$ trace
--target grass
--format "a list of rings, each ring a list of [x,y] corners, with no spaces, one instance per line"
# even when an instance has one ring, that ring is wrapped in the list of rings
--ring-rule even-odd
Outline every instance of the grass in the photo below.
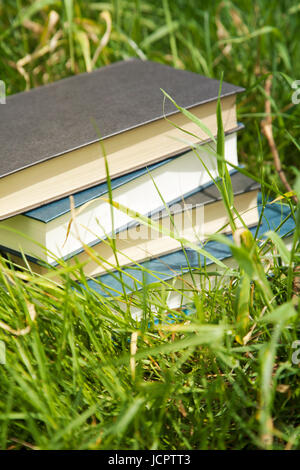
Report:
[[[0,449],[7,449],[295,449],[300,448],[299,408],[299,368],[296,342],[299,338],[299,305],[295,267],[299,265],[299,212],[290,198],[285,198],[296,224],[292,250],[288,252],[274,232],[269,233],[269,242],[262,249],[246,230],[237,245],[230,245],[236,264],[229,282],[208,282],[213,276],[204,268],[202,289],[191,286],[192,296],[188,312],[183,308],[173,311],[166,304],[166,285],[159,283],[143,287],[135,299],[124,293],[120,301],[100,295],[89,287],[80,265],[71,267],[63,263],[57,271],[64,287],[27,270],[19,271],[10,263],[1,258],[0,283],[0,338],[6,345],[6,364],[0,365]],[[299,35],[300,10],[296,1],[265,2],[215,2],[210,6],[193,1],[120,1],[102,2],[40,0],[35,2],[6,0],[0,3],[0,78],[5,80],[9,94],[97,67],[134,55],[193,70],[218,79],[224,70],[224,79],[247,88],[238,105],[239,120],[247,126],[239,141],[239,153],[248,171],[261,181],[264,201],[270,193],[274,197],[285,192],[274,168],[272,155],[267,142],[260,134],[260,123],[265,117],[265,82],[269,74],[273,75],[272,98],[273,133],[283,168],[299,199],[299,121],[300,105],[293,105],[291,82],[300,78]],[[223,156],[223,138],[222,123],[219,115],[218,152],[219,158],[220,190],[234,230],[234,202]],[[134,303],[142,310],[142,319],[136,320],[129,314]],[[272,263],[266,263],[266,249],[271,253]]]

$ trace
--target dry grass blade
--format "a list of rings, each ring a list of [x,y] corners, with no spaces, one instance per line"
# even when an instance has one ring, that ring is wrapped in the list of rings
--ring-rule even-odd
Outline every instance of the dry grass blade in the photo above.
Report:
[[[284,186],[289,193],[293,192],[292,188],[287,180],[286,176],[282,168],[280,159],[278,151],[273,135],[272,123],[271,108],[271,100],[267,99],[265,102],[265,108],[266,118],[261,121],[261,125],[262,131],[266,137],[273,157],[275,168]],[[271,93],[272,83],[273,78],[270,74],[266,81],[265,88],[265,92],[268,97],[271,97]],[[295,203],[298,201],[296,196],[292,196]]]
[[[130,364],[131,376],[134,381],[135,379],[135,372],[136,364],[135,357],[137,350],[137,341],[139,333],[138,331],[134,332],[133,332],[131,336],[130,349],[131,356],[130,359]]]
[[[103,48],[108,44],[110,38],[112,26],[112,22],[110,13],[107,11],[105,11],[101,13],[100,18],[104,19],[106,23],[106,30],[102,38],[101,39],[99,44],[94,54],[92,61],[92,67],[95,67],[97,61]]]
[[[300,291],[300,267],[299,265],[295,267],[294,272],[295,276],[293,280],[293,295],[292,299],[294,304],[298,304],[299,297]]]
[[[12,328],[4,322],[0,321],[0,328],[10,333],[15,336],[23,336],[29,333],[31,329],[32,328],[28,325],[27,327],[20,329],[17,330]],[[29,315],[31,319],[33,322],[36,318],[36,311],[34,305],[28,302],[26,302]]]

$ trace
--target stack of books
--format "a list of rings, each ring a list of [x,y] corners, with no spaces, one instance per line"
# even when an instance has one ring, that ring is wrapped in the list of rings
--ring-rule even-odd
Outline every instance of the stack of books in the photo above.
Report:
[[[85,272],[94,288],[99,288],[99,282],[108,286],[108,294],[118,292],[114,272],[122,267],[127,271],[152,260],[156,263],[176,260],[177,268],[183,267],[182,246],[178,238],[183,237],[194,243],[203,242],[208,234],[221,230],[229,235],[227,214],[213,181],[218,175],[214,144],[212,139],[217,133],[216,109],[220,82],[197,74],[146,61],[128,60],[9,97],[1,107],[0,136],[0,240],[1,250],[20,266],[26,260],[37,273],[45,274],[51,266],[59,265],[61,260],[83,264]],[[257,226],[259,218],[257,207],[258,185],[232,168],[238,167],[237,148],[237,133],[242,126],[236,122],[236,96],[242,88],[223,82],[220,96],[225,137],[225,156],[232,179],[236,207],[249,227]],[[157,231],[139,223],[131,214],[111,206],[110,199],[160,224],[163,230]],[[170,100],[164,100],[163,89],[183,108],[188,109],[202,123],[201,127],[178,109]],[[92,247],[98,259],[90,258],[87,246]],[[175,227],[178,239],[167,236]],[[215,257],[227,258],[214,247]],[[136,284],[127,289],[137,289]],[[113,237],[114,243],[108,241]]]

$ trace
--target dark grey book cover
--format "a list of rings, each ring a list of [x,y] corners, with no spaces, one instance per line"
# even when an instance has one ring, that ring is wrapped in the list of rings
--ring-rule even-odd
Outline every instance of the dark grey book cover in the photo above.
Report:
[[[204,206],[221,201],[222,199],[221,193],[213,181],[209,181],[209,182],[199,187],[195,190],[169,202],[169,203],[158,208],[153,211],[149,211],[145,216],[153,220],[157,221],[165,217],[169,218],[170,214],[173,215],[180,213],[182,213],[187,210],[195,209],[200,206]],[[260,189],[260,185],[257,181],[253,180],[237,170],[236,168],[229,171],[231,179],[233,192],[234,196],[249,193]],[[136,220],[133,220],[126,225],[117,229],[114,233],[119,233],[132,227],[140,225]],[[90,244],[92,246],[100,242],[96,240]],[[216,182],[220,182],[220,178],[216,178]]]
[[[220,192],[216,185],[211,181],[195,191],[191,194],[171,202],[168,206],[168,211],[164,208],[158,212],[156,211],[151,218],[156,219],[162,217],[167,217],[169,213],[174,214],[184,211],[186,207],[190,210],[190,209],[220,201],[223,199]],[[234,196],[236,196],[256,190],[260,188],[260,184],[236,170],[231,170],[230,173]],[[217,177],[217,182],[221,181]]]
[[[157,63],[135,59],[120,62],[101,68],[90,73],[85,73],[58,81],[54,83],[8,97],[5,105],[0,105],[0,178],[41,162],[98,141],[99,137],[92,122],[94,121],[103,139],[112,136],[162,118],[163,114],[163,96],[160,87],[171,95],[179,105],[188,108],[218,99],[219,81],[207,78],[195,73],[177,69]],[[222,89],[222,97],[241,92],[242,88],[223,82]],[[166,99],[165,106],[165,116],[179,111]]]

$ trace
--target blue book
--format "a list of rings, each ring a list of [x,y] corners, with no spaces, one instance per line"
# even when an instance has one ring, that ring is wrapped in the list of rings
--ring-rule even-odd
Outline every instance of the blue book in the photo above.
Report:
[[[227,214],[218,189],[216,185],[211,182],[202,186],[199,190],[184,198],[179,198],[159,210],[149,214],[152,223],[159,224],[162,228],[161,232],[155,229],[139,223],[137,220],[133,219],[124,230],[116,231],[114,235],[114,244],[118,254],[118,265],[123,266],[135,262],[140,262],[150,257],[155,257],[177,250],[181,246],[179,241],[167,235],[175,227],[178,233],[193,243],[197,243],[206,238],[208,234],[221,230],[224,234],[230,231]],[[235,196],[235,206],[239,213],[243,215],[246,224],[250,226],[258,223],[257,200],[259,184],[234,169],[231,173],[232,186]],[[98,260],[102,260],[101,264],[90,257],[82,247],[75,257],[71,257],[69,263],[76,262],[83,263],[85,274],[91,277],[97,276],[106,271],[112,270],[116,263],[115,254],[109,239],[102,239],[92,246]],[[47,267],[43,267],[43,261],[26,255],[27,259],[34,264],[34,269],[41,274],[46,274]],[[6,249],[3,250],[18,256],[19,252]],[[58,259],[56,265],[62,262]],[[237,219],[237,224],[241,223]]]
[[[116,297],[124,294],[124,289],[127,294],[141,290],[144,286],[148,286],[154,283],[161,282],[167,282],[176,278],[189,274],[191,269],[198,269],[201,274],[201,267],[206,266],[213,268],[218,268],[210,259],[198,254],[197,252],[188,248],[171,253],[140,263],[140,266],[131,266],[123,268],[121,273],[116,271],[112,273],[103,274],[94,280],[88,280],[88,285],[100,294],[104,296],[111,296]],[[264,234],[270,230],[276,230],[282,224],[280,228],[277,232],[281,237],[286,239],[292,235],[295,229],[295,223],[292,217],[288,206],[281,204],[272,204],[268,203],[264,210],[260,226],[254,226],[250,228],[251,233],[258,236],[261,241],[265,239]],[[206,251],[220,260],[228,261],[229,266],[231,265],[230,260],[235,265],[230,248],[226,245],[215,241],[208,241],[203,247]],[[261,194],[259,193],[257,202],[260,217],[262,210],[262,203]],[[232,236],[228,234],[228,238],[232,241]]]

